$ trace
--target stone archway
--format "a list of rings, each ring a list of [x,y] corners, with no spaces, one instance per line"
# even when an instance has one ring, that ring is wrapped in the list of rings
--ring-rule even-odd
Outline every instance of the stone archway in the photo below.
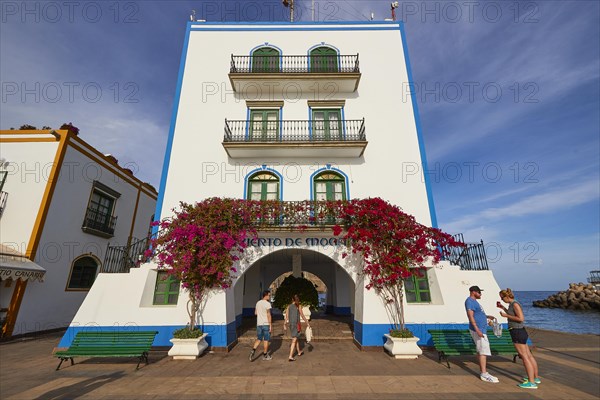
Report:
[[[293,248],[285,248],[267,252],[244,269],[243,274],[238,277],[234,285],[233,291],[234,295],[230,301],[234,301],[236,320],[236,333],[240,342],[251,342],[255,337],[255,329],[254,308],[255,304],[260,298],[262,291],[270,287],[273,282],[284,273],[294,273],[299,275],[303,272],[308,272],[315,275],[324,282],[327,287],[327,297],[325,303],[325,309],[321,312],[317,311],[312,313],[314,339],[353,339],[353,318],[355,306],[355,295],[356,285],[353,276],[343,267],[329,255],[317,250]],[[274,310],[273,340],[282,339],[286,337],[281,313]]]

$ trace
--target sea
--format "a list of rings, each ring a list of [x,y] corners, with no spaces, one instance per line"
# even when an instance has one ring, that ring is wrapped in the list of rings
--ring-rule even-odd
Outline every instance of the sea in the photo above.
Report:
[[[525,325],[527,326],[549,330],[580,334],[591,334],[600,335],[600,311],[596,310],[566,310],[558,308],[545,308],[533,307],[533,301],[538,300],[543,300],[552,295],[558,293],[555,291],[514,291],[515,298],[522,305],[525,317]]]
[[[526,320],[525,322],[526,326],[550,330],[580,334],[591,334],[600,335],[600,311],[596,310],[583,311],[581,310],[565,310],[558,308],[543,308],[533,307],[533,301],[545,299],[552,295],[557,293],[557,291],[514,291],[516,299],[522,304]],[[320,302],[325,303],[325,294],[319,294]]]

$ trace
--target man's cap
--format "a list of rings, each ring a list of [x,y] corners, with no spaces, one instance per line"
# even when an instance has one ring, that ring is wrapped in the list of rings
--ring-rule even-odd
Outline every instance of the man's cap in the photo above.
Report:
[[[472,286],[469,288],[469,292],[477,292],[481,293],[482,292],[482,288],[481,290],[478,286]]]

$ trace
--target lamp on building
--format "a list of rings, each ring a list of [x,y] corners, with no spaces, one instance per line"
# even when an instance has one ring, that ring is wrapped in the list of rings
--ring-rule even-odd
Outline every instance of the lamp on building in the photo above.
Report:
[[[396,20],[395,9],[399,7],[399,2],[397,1],[391,3],[391,8],[392,20],[394,21]]]

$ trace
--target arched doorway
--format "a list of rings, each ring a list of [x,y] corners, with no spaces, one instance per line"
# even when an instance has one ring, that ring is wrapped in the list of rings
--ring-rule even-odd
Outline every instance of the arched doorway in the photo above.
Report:
[[[318,251],[304,249],[289,248],[275,251],[260,258],[250,265],[237,280],[234,285],[234,297],[238,341],[246,343],[255,340],[255,326],[254,308],[256,303],[260,298],[262,291],[270,288],[289,274],[313,276],[323,283],[322,288],[327,289],[322,291],[325,295],[322,308],[312,311],[311,318],[315,340],[322,339],[353,339],[353,331],[355,299],[355,283],[353,277],[346,270],[330,257]],[[273,315],[274,324],[272,336],[273,340],[280,340],[286,338],[286,334],[283,322],[282,310],[274,310]]]

